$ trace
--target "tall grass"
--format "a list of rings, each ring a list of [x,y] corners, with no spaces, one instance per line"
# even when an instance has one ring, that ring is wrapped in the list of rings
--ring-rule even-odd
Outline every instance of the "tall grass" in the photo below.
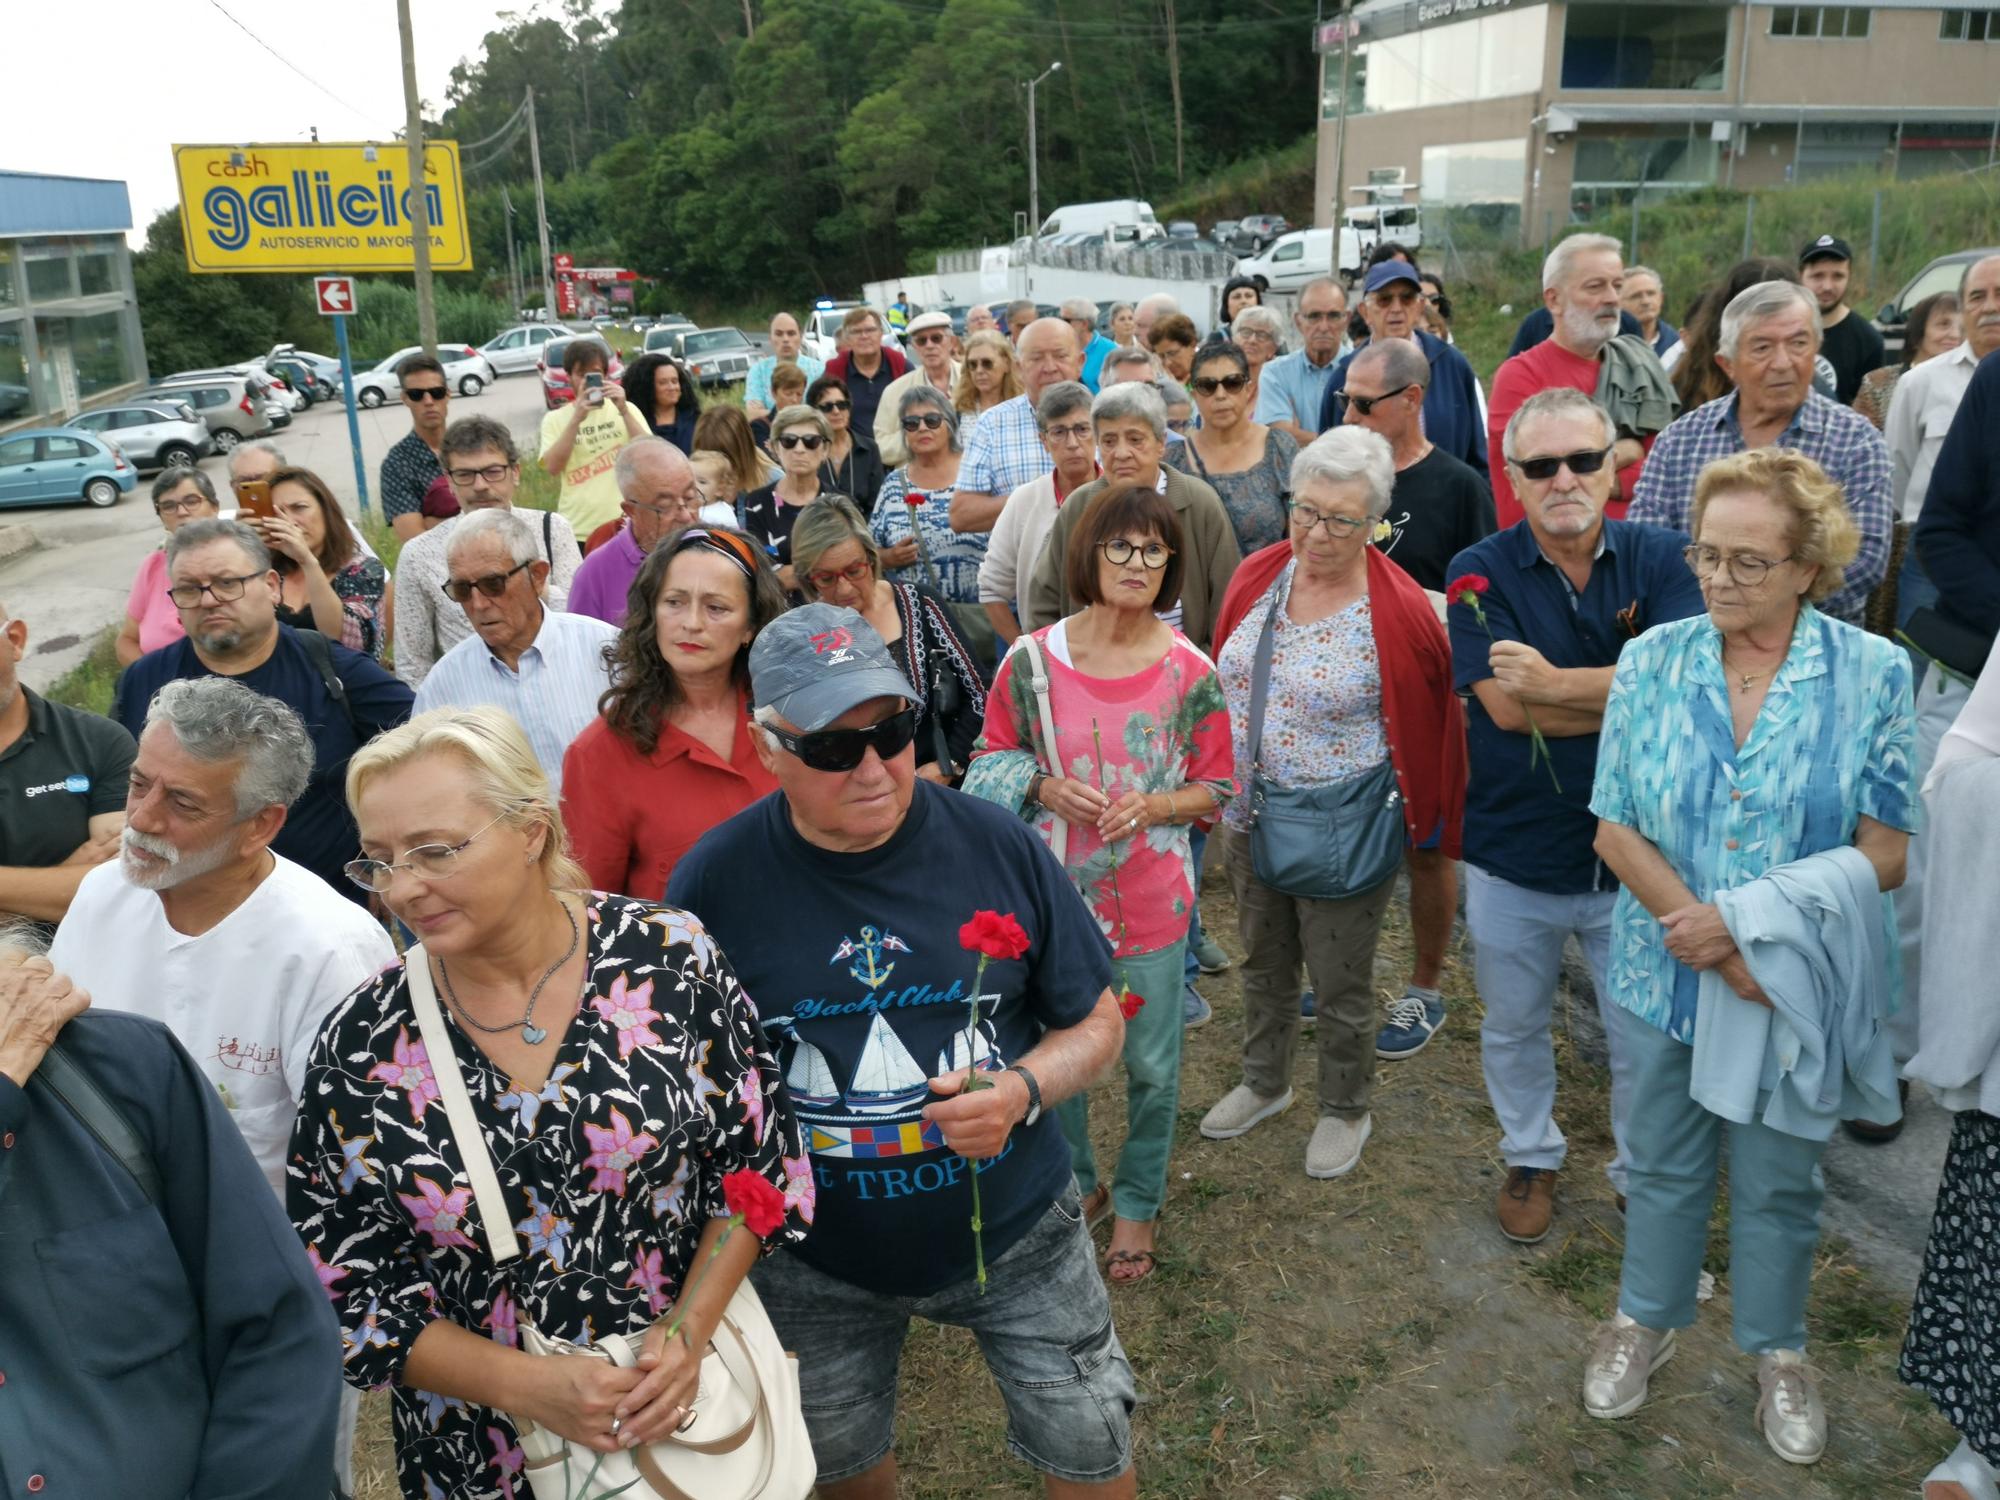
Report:
[[[415,289],[391,281],[357,277],[355,285],[357,307],[350,333],[357,363],[371,364],[417,341],[418,318]],[[436,289],[437,330],[441,340],[479,345],[517,321],[513,309],[500,299],[440,283]]]

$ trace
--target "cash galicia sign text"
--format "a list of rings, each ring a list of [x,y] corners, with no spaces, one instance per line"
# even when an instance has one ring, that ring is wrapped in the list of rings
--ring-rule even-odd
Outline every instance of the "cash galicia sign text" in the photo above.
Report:
[[[183,145],[174,147],[185,245],[190,270],[199,273],[369,271],[410,271],[413,265],[406,150],[394,144]],[[472,262],[456,142],[425,143],[425,201],[429,221],[431,265],[437,271],[470,270]]]

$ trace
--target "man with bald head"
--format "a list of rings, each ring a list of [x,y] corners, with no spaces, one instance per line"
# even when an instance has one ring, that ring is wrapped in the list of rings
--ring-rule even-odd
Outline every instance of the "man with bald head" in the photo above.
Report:
[[[1060,318],[1043,318],[1030,323],[1020,336],[1017,351],[1025,393],[998,404],[981,419],[961,459],[957,486],[950,504],[949,519],[953,531],[964,533],[990,533],[1008,496],[1018,487],[1053,471],[1053,462],[1043,442],[1035,414],[1036,403],[1048,388],[1062,381],[1077,381],[1083,357],[1073,328]]]
[[[770,415],[773,409],[771,374],[780,362],[795,364],[804,372],[809,383],[825,372],[823,362],[801,352],[803,338],[799,323],[790,312],[781,311],[773,315],[768,328],[769,342],[772,353],[752,363],[746,375],[744,405],[746,416],[753,420]]]
[[[629,589],[648,553],[662,537],[697,521],[702,498],[692,466],[673,444],[656,436],[634,440],[619,452],[614,472],[625,520],[617,533],[590,553],[578,569],[569,594],[568,612],[590,616],[616,626],[623,623]]]
[[[1134,312],[1136,341],[1139,347],[1150,348],[1150,338],[1154,323],[1160,318],[1180,312],[1179,304],[1172,295],[1162,292],[1148,295],[1137,303]]]

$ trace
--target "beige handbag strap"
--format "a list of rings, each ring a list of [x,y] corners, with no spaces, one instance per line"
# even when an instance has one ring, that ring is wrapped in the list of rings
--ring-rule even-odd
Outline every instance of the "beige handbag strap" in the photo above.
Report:
[[[737,1449],[753,1432],[761,1438],[763,1447],[757,1476],[745,1493],[750,1496],[761,1495],[776,1461],[776,1437],[763,1380],[748,1345],[734,1321],[725,1313],[712,1343],[727,1367],[729,1360],[719,1336],[724,1330],[733,1338],[747,1367],[750,1387],[755,1391],[755,1410],[752,1420],[738,1433],[720,1443],[699,1444],[686,1442],[669,1435],[662,1443],[697,1452],[723,1452]],[[659,1466],[646,1446],[631,1450],[636,1468],[664,1500],[698,1500],[678,1488]]]
[[[406,981],[436,1087],[475,1198],[490,1253],[496,1265],[506,1263],[520,1255],[520,1247],[496,1175],[490,1151],[476,1120],[428,967],[428,956],[420,943],[409,948],[405,956]]]
[[[1049,774],[1059,777],[1062,773],[1058,759],[1057,742],[1051,700],[1049,695],[1050,681],[1047,665],[1039,643],[1032,633],[1024,631],[1018,638],[1029,664],[1029,685],[1035,698]],[[1067,824],[1060,816],[1054,816],[1051,834],[1051,849],[1059,863],[1066,864]]]

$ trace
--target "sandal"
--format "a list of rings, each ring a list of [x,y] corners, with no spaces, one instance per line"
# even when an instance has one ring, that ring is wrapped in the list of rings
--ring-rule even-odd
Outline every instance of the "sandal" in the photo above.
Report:
[[[1101,1184],[1082,1199],[1082,1210],[1087,1230],[1093,1230],[1111,1218],[1113,1210],[1109,1185]]]
[[[1154,1252],[1143,1250],[1122,1250],[1109,1253],[1104,1262],[1107,1282],[1115,1286],[1132,1286],[1148,1278],[1157,1268],[1157,1258]],[[1137,1270],[1130,1275],[1120,1276],[1113,1274],[1117,1268],[1123,1266],[1137,1266]]]

